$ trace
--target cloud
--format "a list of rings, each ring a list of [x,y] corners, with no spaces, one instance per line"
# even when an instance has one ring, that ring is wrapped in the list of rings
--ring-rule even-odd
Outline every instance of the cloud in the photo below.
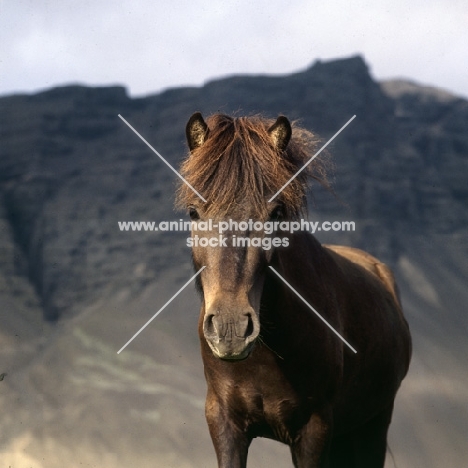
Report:
[[[237,73],[285,73],[303,69],[317,58],[326,59],[337,58],[361,53],[365,56],[377,78],[400,76],[443,87],[468,96],[467,61],[466,37],[467,11],[462,1],[439,2],[418,0],[408,3],[402,0],[390,1],[356,1],[351,4],[343,0],[316,3],[305,0],[275,0],[215,2],[196,0],[189,2],[178,0],[156,2],[148,0],[115,2],[107,0],[56,2],[20,0],[1,4],[0,52],[5,73],[0,84],[0,93],[35,90],[63,83],[78,82],[89,84],[125,84],[135,96],[178,85],[200,84],[210,78]]]

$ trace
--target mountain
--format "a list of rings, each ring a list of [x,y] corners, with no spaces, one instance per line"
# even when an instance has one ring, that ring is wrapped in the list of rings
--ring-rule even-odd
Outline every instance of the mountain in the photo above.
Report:
[[[117,116],[123,117],[171,164],[177,168],[186,154],[184,125],[193,112],[211,113],[285,115],[328,141],[353,115],[357,116],[330,146],[328,157],[333,164],[333,192],[312,186],[309,208],[311,218],[321,220],[354,220],[356,232],[320,232],[317,236],[322,242],[343,243],[363,248],[387,262],[395,270],[414,339],[414,356],[410,372],[398,396],[390,438],[389,466],[461,467],[468,456],[464,439],[468,429],[467,320],[468,184],[468,101],[442,90],[402,80],[376,82],[360,56],[328,62],[317,62],[303,71],[286,76],[234,76],[205,83],[204,87],[176,88],[142,98],[131,99],[122,87],[97,88],[66,86],[31,95],[16,95],[0,97],[0,374],[6,374],[0,384],[0,460],[13,468],[98,467],[215,467],[214,455],[203,415],[204,381],[196,331],[199,301],[191,285],[119,355],[117,351],[193,275],[185,233],[119,231],[118,221],[156,221],[185,219],[185,214],[173,210],[177,177]],[[285,446],[264,440],[253,442],[250,467],[292,466]]]

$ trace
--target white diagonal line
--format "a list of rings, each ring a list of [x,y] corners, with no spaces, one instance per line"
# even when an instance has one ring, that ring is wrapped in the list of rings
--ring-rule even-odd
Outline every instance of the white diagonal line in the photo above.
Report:
[[[138,332],[116,353],[119,354],[149,325],[168,305],[190,284],[201,272],[205,267],[205,265],[199,269],[197,273],[190,278],[160,309],[155,313],[151,319],[147,321],[145,325],[138,330]]]
[[[310,305],[288,282],[271,266],[268,267],[289,287],[307,306],[326,324],[354,353],[358,353],[357,352],[336,330],[317,312],[315,308]]]
[[[175,169],[172,166],[157,150],[152,147],[148,141],[119,114],[118,113],[118,117],[138,136],[157,156],[177,175],[196,195],[204,202],[206,202],[206,199]]]
[[[319,151],[306,162],[301,169],[299,169],[280,189],[267,201],[270,202],[276,198],[295,178],[315,159],[334,139],[356,118],[355,114],[344,126],[329,139],[325,145],[321,147]]]

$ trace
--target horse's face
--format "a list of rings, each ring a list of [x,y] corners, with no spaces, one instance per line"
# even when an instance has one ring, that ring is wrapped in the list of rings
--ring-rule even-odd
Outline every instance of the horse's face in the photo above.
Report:
[[[268,222],[269,227],[282,216],[282,205],[276,202],[268,203],[269,194],[265,194],[264,199],[259,201],[263,206],[253,206],[247,195],[244,202],[237,194],[233,194],[232,210],[208,211],[205,203],[196,201],[188,206],[190,217],[194,221],[192,231],[192,252],[194,264],[197,270],[205,266],[199,277],[199,285],[203,295],[203,304],[200,320],[200,330],[214,355],[222,359],[231,360],[240,360],[248,357],[260,332],[260,303],[266,269],[274,253],[274,247],[279,241],[272,242],[275,234],[273,229],[256,229]],[[191,151],[203,144],[208,129],[200,115],[194,115],[187,125],[188,140]],[[287,145],[291,134],[291,128],[286,118],[282,118],[269,130],[273,145]]]
[[[273,208],[270,218],[260,220],[248,216],[218,219],[209,218],[205,215],[202,206],[191,206],[189,210],[192,219],[196,222],[192,230],[192,254],[196,269],[206,266],[200,276],[200,284],[205,305],[202,309],[202,328],[204,337],[215,355],[220,358],[233,360],[247,358],[260,332],[259,312],[265,272],[274,250],[272,239],[274,233],[268,235],[262,230],[257,231],[252,228],[279,216],[280,207]],[[210,219],[213,225],[213,229],[206,230],[204,225]],[[219,233],[219,226],[223,227],[223,233]]]

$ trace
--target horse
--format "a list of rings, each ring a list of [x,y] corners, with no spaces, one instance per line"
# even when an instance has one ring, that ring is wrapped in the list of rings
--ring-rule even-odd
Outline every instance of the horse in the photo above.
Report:
[[[179,169],[187,184],[181,183],[177,190],[177,205],[187,210],[192,222],[191,238],[206,239],[192,245],[193,267],[199,273],[195,282],[202,301],[198,326],[207,390],[205,413],[219,468],[246,468],[249,445],[256,436],[270,438],[289,445],[295,468],[383,468],[385,461],[388,432],[397,391],[408,370],[411,356],[411,339],[408,324],[404,317],[395,280],[390,268],[368,253],[350,247],[322,245],[306,230],[282,232],[281,222],[297,220],[305,213],[308,182],[312,179],[327,184],[327,165],[315,160],[307,165],[319,142],[316,136],[282,116],[274,120],[260,116],[234,117],[216,113],[206,120],[197,111],[187,122],[186,133],[189,150]],[[277,231],[256,230],[254,222],[271,223]],[[331,326],[326,327],[312,308]]]

